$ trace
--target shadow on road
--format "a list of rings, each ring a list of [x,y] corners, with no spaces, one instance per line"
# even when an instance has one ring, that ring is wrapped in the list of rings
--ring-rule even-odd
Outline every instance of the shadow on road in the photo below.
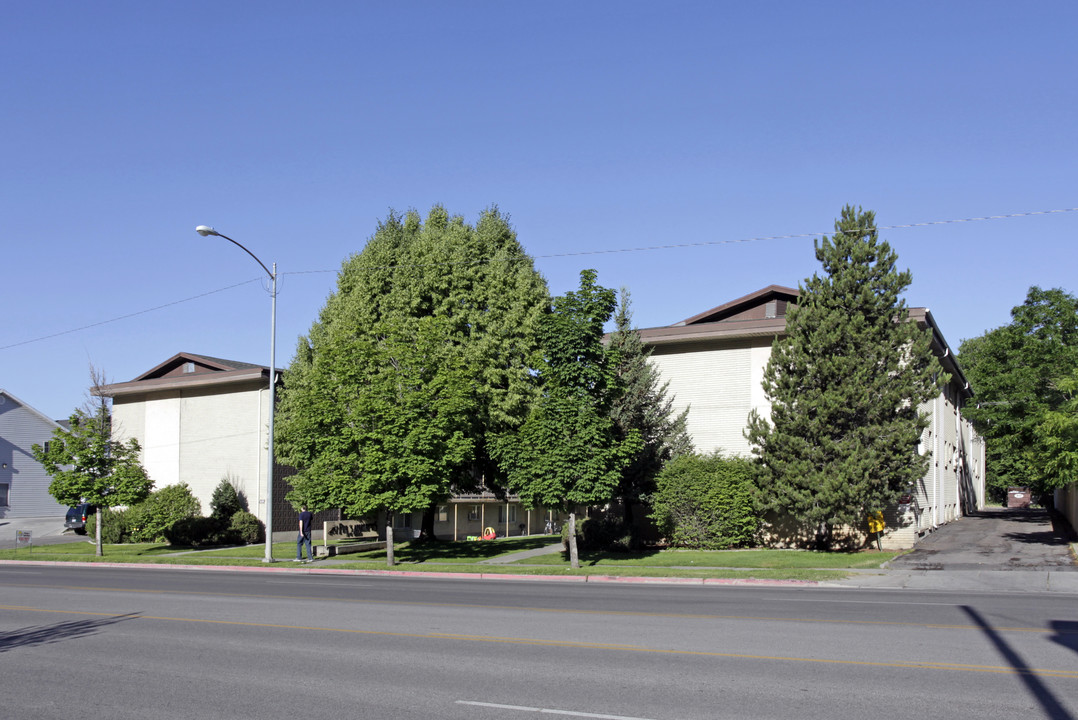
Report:
[[[1074,720],[1074,718],[1028,665],[973,607],[966,606],[960,607],[983,632],[1015,671],[1018,676],[1025,684],[1030,693],[1042,707],[1045,717],[1051,720]],[[1063,623],[1070,626],[1076,623]]]
[[[1078,622],[1068,621],[1052,621],[1049,626],[1056,634],[1050,638],[1052,641],[1078,653]]]
[[[60,642],[85,637],[96,633],[105,627],[129,620],[139,619],[140,615],[132,613],[112,617],[69,621],[52,625],[36,626],[8,632],[0,633],[0,653],[30,646]]]
[[[1043,531],[1041,532],[1017,533],[1018,532],[1005,533],[1003,537],[1016,542],[1042,545],[1057,546],[1064,546],[1068,544],[1066,539],[1058,535],[1053,531]]]

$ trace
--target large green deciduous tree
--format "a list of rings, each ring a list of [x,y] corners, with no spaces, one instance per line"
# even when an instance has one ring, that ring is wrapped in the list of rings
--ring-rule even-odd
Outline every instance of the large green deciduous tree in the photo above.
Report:
[[[1060,475],[1045,472],[1045,455],[1028,451],[1042,445],[1041,425],[1051,414],[1061,411],[1068,401],[1065,379],[1078,369],[1078,298],[1060,289],[1043,290],[1035,286],[1029,289],[1024,303],[1012,309],[1010,323],[963,342],[960,347],[959,359],[976,392],[976,403],[963,411],[986,440],[988,487],[993,498],[1004,499],[1009,486],[1030,486],[1034,493],[1042,493],[1058,486]],[[1053,424],[1064,416],[1051,415]]]
[[[543,317],[538,330],[542,357],[536,366],[541,394],[519,431],[501,434],[494,448],[497,459],[508,472],[508,488],[519,495],[526,506],[563,507],[569,515],[568,531],[571,566],[579,568],[575,506],[607,502],[614,498],[623,473],[643,447],[638,430],[632,429],[620,437],[610,412],[621,389],[617,373],[618,352],[603,345],[603,326],[615,309],[615,291],[596,285],[594,270],[582,271],[579,289],[553,299],[550,313]]]
[[[336,287],[307,336],[300,339],[296,357],[286,373],[276,429],[277,458],[298,468],[290,500],[308,503],[312,510],[340,507],[354,517],[384,511],[390,515],[430,510],[456,487],[471,487],[479,478],[494,479],[497,469],[489,459],[489,436],[518,427],[536,394],[530,379],[528,360],[536,349],[536,327],[550,300],[545,283],[520,245],[507,219],[495,207],[484,212],[474,227],[436,205],[423,222],[415,211],[402,215],[390,212],[363,250],[344,262]]]
[[[621,391],[612,404],[611,413],[620,437],[628,437],[632,430],[639,432],[642,442],[641,448],[624,472],[616,496],[624,503],[626,523],[633,523],[633,508],[653,493],[656,475],[670,459],[693,453],[693,443],[687,431],[688,408],[676,414],[673,409],[673,399],[667,395],[668,383],[662,383],[658,371],[649,361],[651,352],[632,323],[631,299],[628,289],[622,288],[615,317],[615,329],[609,336],[609,347],[616,352],[618,360],[616,370]]]
[[[82,409],[77,409],[69,418],[70,429],[57,428],[46,447],[36,444],[32,446],[32,453],[52,478],[48,492],[61,504],[73,506],[86,501],[97,508],[96,539],[96,556],[103,556],[101,529],[103,508],[137,504],[148,496],[153,484],[139,461],[140,448],[134,438],[123,444],[112,439],[107,405],[103,404],[92,416]]]
[[[790,517],[821,547],[829,546],[835,525],[863,526],[867,513],[885,508],[907,493],[927,469],[927,458],[918,453],[918,444],[927,423],[918,407],[933,396],[938,365],[930,351],[931,334],[908,320],[908,309],[900,296],[911,281],[911,273],[895,271],[897,257],[888,243],[879,240],[873,213],[846,206],[835,226],[835,235],[814,244],[825,275],[816,274],[804,281],[797,304],[788,312],[785,335],[775,340],[762,384],[772,407],[769,420],[753,411],[746,434],[759,460],[759,497],[761,509]]]
[[[1078,370],[1074,370],[1069,376],[1061,378],[1053,383],[1056,389],[1064,395],[1065,400],[1057,409],[1047,410],[1040,414],[1033,444],[1025,450],[1035,486],[1047,490],[1063,487],[1078,482]]]

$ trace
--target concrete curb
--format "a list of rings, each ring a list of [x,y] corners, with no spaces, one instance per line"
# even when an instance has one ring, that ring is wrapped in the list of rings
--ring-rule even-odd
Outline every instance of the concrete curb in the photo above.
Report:
[[[0,565],[39,566],[94,568],[129,568],[155,570],[190,570],[220,572],[279,573],[314,575],[375,576],[428,578],[464,580],[499,580],[533,582],[637,584],[697,586],[759,586],[782,587],[819,587],[825,584],[815,581],[738,578],[689,578],[633,577],[601,575],[543,575],[492,573],[461,573],[430,571],[344,569],[331,568],[297,567],[281,562],[282,567],[266,566],[225,566],[143,563],[75,562],[20,560],[0,560]]]

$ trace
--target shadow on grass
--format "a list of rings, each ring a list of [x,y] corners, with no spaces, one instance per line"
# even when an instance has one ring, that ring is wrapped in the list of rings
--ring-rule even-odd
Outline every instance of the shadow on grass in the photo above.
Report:
[[[557,540],[552,536],[530,536],[530,537],[488,541],[440,541],[411,543],[397,548],[394,553],[397,561],[417,563],[431,562],[470,561],[484,560],[508,553],[519,552],[547,547]],[[379,556],[384,556],[386,551],[382,550],[375,553]]]
[[[96,633],[105,627],[129,620],[139,619],[139,614],[131,613],[106,618],[75,620],[49,625],[36,626],[0,633],[0,652],[6,652],[24,647],[53,643],[82,638]]]
[[[579,558],[581,566],[587,566],[592,567],[605,562],[616,561],[625,561],[644,560],[658,556],[663,552],[660,548],[650,548],[642,550],[627,552],[601,551],[579,551]],[[570,562],[570,554],[566,549],[557,554],[566,562]]]

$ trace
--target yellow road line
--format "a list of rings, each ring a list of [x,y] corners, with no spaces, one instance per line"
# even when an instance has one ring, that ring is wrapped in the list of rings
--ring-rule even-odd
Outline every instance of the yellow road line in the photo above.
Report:
[[[331,603],[351,603],[367,605],[387,605],[423,608],[456,608],[592,615],[607,615],[618,618],[668,618],[682,620],[741,620],[755,622],[768,622],[809,623],[843,625],[863,625],[877,627],[920,627],[930,629],[956,629],[960,631],[982,631],[979,626],[971,624],[956,625],[941,623],[917,623],[880,620],[831,620],[823,618],[777,618],[760,615],[730,615],[666,612],[645,612],[626,610],[595,610],[560,608],[542,608],[506,605],[483,605],[476,603],[426,603],[416,600],[389,600],[343,597],[328,597],[318,598],[307,595],[269,595],[262,593],[218,593],[206,591],[178,590],[137,590],[126,587],[104,587],[93,585],[54,585],[23,583],[7,583],[5,587],[31,587],[35,589],[90,591],[155,595],[200,595],[210,597],[229,597],[274,600],[319,600]],[[993,627],[994,631],[1001,633],[1048,633],[1066,635],[1078,635],[1074,632],[1062,632],[1042,627]]]
[[[1078,671],[932,662],[894,662],[794,657],[654,648],[630,645],[554,640],[440,633],[412,633],[251,622],[141,615],[134,616],[122,614],[86,611],[40,609],[26,606],[0,605],[0,609],[5,610],[160,621],[313,632],[320,632],[420,639],[551,647],[682,656],[774,661],[852,666],[990,673],[1013,675],[1032,675],[1072,679],[1078,679]]]
[[[911,627],[929,629],[972,630],[980,632],[982,628],[973,624],[947,624],[837,619],[780,617],[737,615],[660,613],[652,612],[549,608],[522,606],[492,605],[472,603],[443,603],[402,600],[382,600],[359,598],[317,598],[305,595],[297,596],[274,594],[221,593],[208,591],[152,590],[83,586],[10,583],[4,587],[60,589],[140,594],[167,594],[254,599],[339,602],[363,604],[377,604],[416,607],[479,609],[621,617],[647,617],[694,620],[729,620],[763,622],[784,622],[814,624],[856,625],[880,627]],[[1031,627],[992,627],[997,632],[1047,633],[1069,635],[1078,633]]]

